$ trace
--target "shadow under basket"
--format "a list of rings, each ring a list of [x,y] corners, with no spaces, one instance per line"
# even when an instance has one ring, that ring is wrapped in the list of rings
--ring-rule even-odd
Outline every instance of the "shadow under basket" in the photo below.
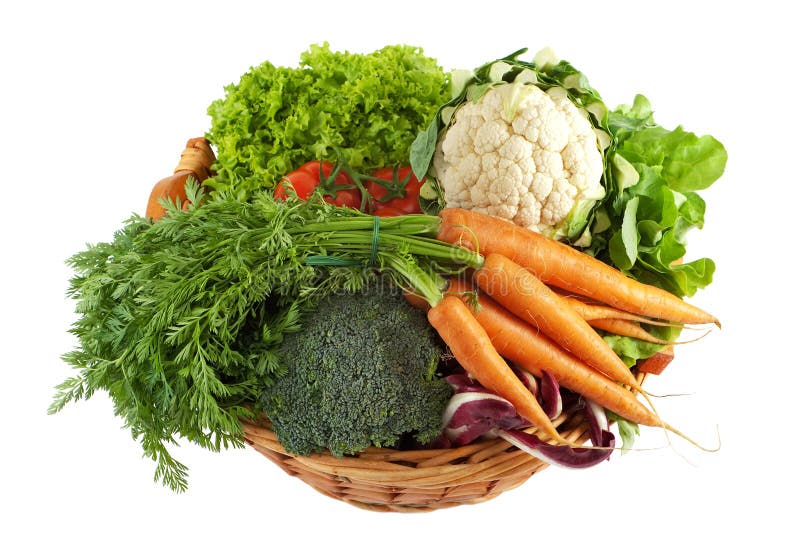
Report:
[[[283,448],[268,423],[243,422],[245,442],[291,475],[300,479],[325,495],[363,509],[386,512],[427,512],[459,505],[481,503],[519,486],[549,465],[499,438],[486,439],[456,448],[411,450],[398,450],[387,448],[370,448],[354,456],[336,457],[328,453],[320,453],[307,456],[292,455]],[[589,441],[588,424],[580,413],[562,416],[554,421],[563,437],[579,446]]]

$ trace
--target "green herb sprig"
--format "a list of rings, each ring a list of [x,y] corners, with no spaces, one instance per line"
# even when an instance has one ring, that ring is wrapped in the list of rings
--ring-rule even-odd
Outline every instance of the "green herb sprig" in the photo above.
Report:
[[[98,391],[106,391],[133,438],[140,442],[146,456],[157,462],[155,478],[176,491],[186,490],[188,470],[169,451],[179,437],[214,451],[243,445],[241,420],[258,416],[256,400],[264,385],[282,374],[285,365],[277,348],[286,333],[299,330],[303,314],[319,299],[341,291],[358,291],[380,271],[434,300],[444,284],[440,274],[481,265],[481,257],[464,249],[435,241],[438,217],[419,215],[381,219],[321,202],[275,201],[268,192],[258,193],[245,203],[224,192],[213,198],[204,198],[197,182],[187,182],[188,211],[166,203],[167,215],[157,222],[133,215],[108,243],[93,244],[67,261],[75,271],[67,294],[75,300],[78,317],[71,330],[79,344],[62,359],[79,372],[59,385],[49,412],[55,413],[71,402],[89,398]],[[321,257],[338,261],[319,262]]]

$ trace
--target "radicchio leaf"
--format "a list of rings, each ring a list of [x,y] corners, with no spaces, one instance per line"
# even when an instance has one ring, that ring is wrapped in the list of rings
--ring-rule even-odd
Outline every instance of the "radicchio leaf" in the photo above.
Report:
[[[541,404],[546,414],[551,420],[555,419],[561,415],[563,408],[562,398],[559,385],[555,377],[550,373],[543,370],[540,386]]]
[[[609,422],[602,407],[587,399],[580,399],[590,428],[590,439],[595,448],[554,445],[545,442],[534,435],[519,430],[530,424],[518,414],[512,404],[502,397],[483,387],[466,373],[457,373],[444,378],[456,391],[449,402],[443,415],[443,432],[439,440],[445,446],[460,446],[470,443],[483,435],[497,436],[529,454],[550,464],[571,468],[588,468],[610,458],[615,444],[615,436],[610,430]],[[538,391],[538,397],[546,413],[553,419],[562,413],[563,404],[559,385],[552,374],[544,372],[539,383],[532,375],[517,372],[521,379],[531,391]]]
[[[485,390],[483,391],[464,391],[454,394],[447,406],[443,417],[445,422],[443,434],[455,447],[468,444],[484,434],[497,428],[513,428],[523,423],[523,419],[519,416],[511,403],[499,396]]]
[[[589,425],[590,439],[595,446],[600,446],[604,438],[604,432],[609,432],[610,425],[604,409],[596,403],[588,399],[584,398],[585,408],[585,415]]]
[[[538,399],[540,395],[538,382],[535,376],[531,373],[525,370],[515,367],[513,369],[516,375],[527,389],[531,391]]]
[[[447,375],[444,380],[454,388],[456,393],[472,391],[490,392],[478,383],[467,374],[463,373]]]
[[[596,449],[581,447],[572,447],[564,445],[553,445],[546,443],[535,436],[516,429],[508,430],[498,430],[497,435],[518,448],[547,463],[567,468],[586,468],[596,465],[609,458],[613,451],[615,436],[609,431],[603,429],[600,443],[594,444],[603,449]]]

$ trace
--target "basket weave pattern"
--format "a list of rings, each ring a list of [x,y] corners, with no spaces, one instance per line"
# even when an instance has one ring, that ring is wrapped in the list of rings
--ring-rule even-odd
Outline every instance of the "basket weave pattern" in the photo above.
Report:
[[[475,504],[489,500],[526,482],[529,478],[550,465],[498,438],[481,440],[468,445],[448,449],[398,450],[386,448],[369,448],[357,455],[339,458],[327,453],[299,456],[288,454],[266,422],[243,422],[244,440],[254,449],[283,469],[288,474],[298,478],[323,494],[363,509],[384,512],[425,512],[466,504]],[[589,442],[589,426],[581,413],[563,414],[553,422],[563,437],[578,446]],[[636,379],[641,386],[644,382],[648,373],[637,372]],[[543,434],[536,434],[542,439],[548,440]]]
[[[300,479],[325,495],[372,511],[423,512],[459,505],[483,502],[524,483],[528,478],[549,465],[497,438],[485,440],[457,448],[402,451],[384,448],[370,448],[355,456],[335,457],[328,453],[298,456],[287,453],[267,424],[250,423],[243,423],[246,442],[289,474]],[[564,437],[578,445],[588,440],[588,427],[579,414],[555,421]]]

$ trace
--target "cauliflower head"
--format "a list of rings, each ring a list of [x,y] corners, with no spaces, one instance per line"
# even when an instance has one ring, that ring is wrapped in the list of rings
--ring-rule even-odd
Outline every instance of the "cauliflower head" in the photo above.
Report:
[[[545,92],[534,84],[515,82],[491,86],[479,99],[469,101],[458,107],[434,154],[433,163],[446,206],[468,209],[512,221],[516,224],[555,238],[563,237],[570,218],[576,216],[585,217],[586,212],[605,194],[601,181],[604,170],[603,155],[593,126],[583,111],[574,105],[562,88],[553,88]]]

